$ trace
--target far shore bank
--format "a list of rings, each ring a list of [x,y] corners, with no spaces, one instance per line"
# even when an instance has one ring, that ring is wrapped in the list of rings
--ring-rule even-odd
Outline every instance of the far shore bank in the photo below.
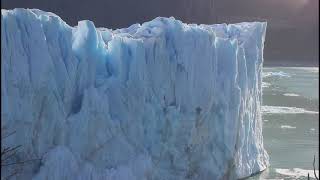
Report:
[[[281,61],[277,62],[266,62],[266,59],[263,64],[263,67],[319,67],[319,63],[304,63],[288,62]]]

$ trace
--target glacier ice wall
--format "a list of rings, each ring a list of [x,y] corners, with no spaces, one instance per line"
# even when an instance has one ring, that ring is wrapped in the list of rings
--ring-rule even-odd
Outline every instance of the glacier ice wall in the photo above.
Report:
[[[18,132],[4,141],[4,145],[24,145],[16,159],[41,158],[41,162],[34,162],[25,167],[17,179],[85,179],[139,180],[220,179],[231,179],[242,178],[263,170],[268,166],[268,156],[263,146],[261,111],[261,78],[263,58],[263,47],[266,29],[266,23],[257,22],[232,24],[203,25],[185,24],[173,18],[158,18],[146,23],[133,25],[128,28],[114,30],[103,28],[96,28],[91,21],[80,21],[76,27],[71,27],[54,14],[34,9],[16,9],[12,10],[1,10],[1,116],[2,124],[9,128]]]

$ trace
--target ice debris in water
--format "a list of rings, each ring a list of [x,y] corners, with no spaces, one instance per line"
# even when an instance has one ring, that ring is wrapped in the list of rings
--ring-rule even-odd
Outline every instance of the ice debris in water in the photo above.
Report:
[[[314,111],[307,110],[302,108],[292,107],[275,106],[269,106],[265,105],[261,107],[263,115],[264,114],[318,114],[318,112]]]
[[[280,78],[285,77],[291,77],[290,74],[280,71],[278,72],[263,72],[263,78],[278,77]]]

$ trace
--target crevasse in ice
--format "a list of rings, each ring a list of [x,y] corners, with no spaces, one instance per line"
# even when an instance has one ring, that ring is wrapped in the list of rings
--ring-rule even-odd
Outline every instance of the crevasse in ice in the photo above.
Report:
[[[42,158],[41,163],[34,162],[27,165],[17,179],[32,179],[36,180],[51,179],[92,179],[129,180],[230,179],[242,178],[263,170],[268,166],[268,156],[263,146],[261,111],[261,78],[263,58],[263,47],[267,23],[256,22],[232,24],[201,25],[185,24],[173,18],[158,18],[146,23],[133,25],[128,28],[114,30],[103,28],[96,28],[92,21],[80,21],[76,27],[70,27],[55,14],[33,9],[1,10],[1,117],[3,126],[18,132],[4,141],[4,145],[23,145],[17,159]]]

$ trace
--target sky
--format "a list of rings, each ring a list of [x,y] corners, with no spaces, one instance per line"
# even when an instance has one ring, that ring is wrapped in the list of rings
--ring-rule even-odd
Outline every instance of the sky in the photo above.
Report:
[[[113,29],[127,27],[135,23],[142,23],[150,20],[158,16],[168,17],[172,16],[187,23],[207,24],[222,23],[233,23],[245,21],[267,21],[268,23],[264,55],[265,59],[265,64],[278,64],[318,66],[319,54],[319,0],[1,0],[1,9],[26,8],[35,8],[52,12],[58,15],[70,25],[77,25],[78,21],[87,19],[93,21],[97,27],[104,27]]]

